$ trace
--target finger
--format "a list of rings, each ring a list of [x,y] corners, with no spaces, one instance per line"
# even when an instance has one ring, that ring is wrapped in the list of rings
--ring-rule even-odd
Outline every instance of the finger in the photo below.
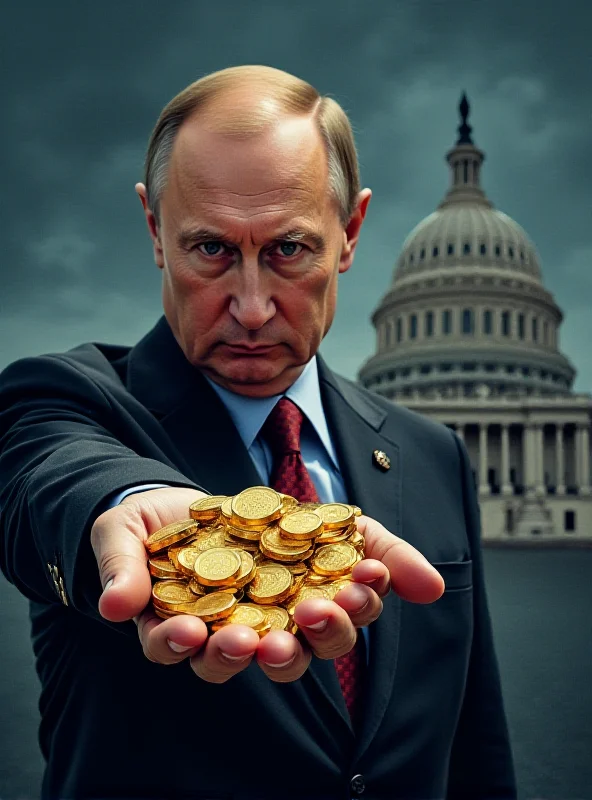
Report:
[[[117,508],[117,513],[101,515],[94,523],[91,533],[91,542],[98,565],[100,578],[104,591],[100,598],[98,608],[101,615],[109,621],[118,622],[128,620],[139,614],[149,602],[151,593],[151,579],[147,566],[147,554],[140,528],[143,524],[140,517],[132,512],[131,506],[126,509],[123,505]]]
[[[356,564],[352,572],[352,576],[354,581],[365,585],[372,589],[380,597],[385,597],[391,590],[391,584],[390,575],[386,566],[376,559],[366,559],[366,558]]]
[[[351,586],[347,586],[338,592],[334,598],[334,602],[346,611],[351,621],[355,627],[362,627],[368,625],[373,622],[379,617],[383,607],[382,599],[369,587],[359,584],[352,583]]]
[[[231,624],[218,631],[209,637],[205,645],[196,655],[191,658],[191,667],[200,678],[212,683],[224,683],[249,665],[258,647],[260,639],[256,631],[244,625]]]
[[[267,634],[260,642],[257,653],[257,663],[264,673],[272,680],[276,682],[289,682],[299,679],[309,666],[312,656],[311,650],[301,644],[295,636],[285,631],[275,630]]]
[[[345,654],[351,650],[356,642],[357,634],[356,630],[346,611],[334,602],[317,598],[302,601],[296,607],[294,613],[294,620],[302,632],[315,655],[323,659],[333,659]]]
[[[378,522],[368,517],[361,516],[356,519],[358,528],[365,538],[365,551],[368,558],[381,561],[388,569],[393,590],[402,598],[411,602],[430,603],[438,599],[443,593],[445,586],[441,575],[427,560],[422,554],[408,543],[391,533]]]
[[[203,646],[208,636],[207,628],[204,622],[195,616],[181,615],[165,620],[160,619],[151,610],[146,610],[137,619],[138,632],[144,653],[149,660],[162,664],[173,664],[192,656]]]

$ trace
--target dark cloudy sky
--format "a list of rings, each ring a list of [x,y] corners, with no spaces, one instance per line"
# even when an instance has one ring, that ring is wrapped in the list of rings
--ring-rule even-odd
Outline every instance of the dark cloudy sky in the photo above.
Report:
[[[23,355],[66,349],[86,340],[134,344],[161,314],[160,281],[134,184],[141,179],[145,146],[160,110],[178,91],[207,72],[242,63],[268,64],[294,73],[339,100],[349,114],[357,137],[363,183],[374,192],[353,269],[342,278],[338,317],[322,348],[333,367],[352,378],[375,344],[369,315],[388,286],[399,248],[410,229],[439,203],[449,181],[443,154],[454,142],[460,91],[465,88],[471,101],[475,143],[485,150],[484,185],[495,205],[523,225],[540,250],[545,283],[567,315],[560,341],[579,372],[576,389],[592,391],[592,155],[592,10],[585,0],[450,0],[446,2],[347,0],[242,0],[207,2],[88,0],[4,0],[0,46],[2,57],[2,189],[0,287],[0,367]]]

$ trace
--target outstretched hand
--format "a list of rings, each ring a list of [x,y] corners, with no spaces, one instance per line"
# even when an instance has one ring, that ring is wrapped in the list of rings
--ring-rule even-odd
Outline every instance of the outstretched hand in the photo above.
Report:
[[[130,495],[119,505],[105,512],[95,521],[91,533],[91,543],[97,560],[103,591],[99,603],[99,612],[107,620],[118,622],[135,619],[145,656],[156,663],[171,664],[189,658],[192,669],[203,679],[213,683],[222,683],[244,669],[254,659],[270,679],[280,682],[295,681],[306,671],[313,653],[322,659],[333,659],[348,653],[355,643],[358,629],[376,620],[382,611],[382,598],[392,590],[405,600],[418,603],[432,603],[444,592],[444,582],[441,576],[417,550],[369,517],[357,517],[358,530],[364,535],[366,557],[353,568],[353,584],[341,590],[333,601],[317,598],[304,599],[295,609],[294,620],[303,634],[304,640],[286,631],[273,630],[261,639],[255,630],[242,625],[229,625],[209,636],[204,622],[197,617],[182,614],[162,621],[148,606],[151,595],[151,578],[148,568],[145,541],[150,534],[170,523],[187,518],[189,504],[206,495],[196,490],[170,487]]]

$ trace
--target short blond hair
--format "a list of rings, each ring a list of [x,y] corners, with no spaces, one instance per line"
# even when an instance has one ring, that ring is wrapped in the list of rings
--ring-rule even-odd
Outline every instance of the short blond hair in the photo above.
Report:
[[[244,138],[257,134],[279,119],[281,114],[310,115],[315,121],[326,147],[328,163],[329,187],[336,202],[341,223],[345,226],[352,216],[360,189],[359,167],[353,132],[348,116],[340,105],[329,96],[321,96],[315,88],[300,78],[278,69],[260,65],[245,65],[228,68],[208,74],[188,86],[173,98],[163,109],[151,134],[144,166],[144,181],[147,193],[147,203],[160,225],[160,202],[167,180],[169,163],[178,131],[183,122],[217,97],[228,91],[238,90],[246,84],[256,85],[262,88],[266,97],[274,102],[259,104],[250,114],[239,117],[234,115],[225,121],[216,117],[216,130],[233,137]],[[207,110],[215,115],[215,103]]]

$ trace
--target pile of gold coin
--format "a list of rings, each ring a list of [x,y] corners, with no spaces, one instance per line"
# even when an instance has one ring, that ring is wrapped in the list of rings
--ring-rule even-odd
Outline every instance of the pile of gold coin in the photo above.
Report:
[[[353,566],[364,557],[364,537],[357,529],[355,518],[362,513],[359,507],[341,503],[299,503],[295,498],[263,486],[249,488],[234,496],[207,496],[189,506],[189,519],[170,524],[150,535],[146,542],[149,569],[154,581],[152,589],[152,605],[156,614],[163,619],[179,614],[199,616],[213,632],[230,623],[248,625],[262,636],[272,629],[287,630],[295,634],[297,627],[293,621],[295,605],[311,596],[333,600],[339,590],[351,583]]]

